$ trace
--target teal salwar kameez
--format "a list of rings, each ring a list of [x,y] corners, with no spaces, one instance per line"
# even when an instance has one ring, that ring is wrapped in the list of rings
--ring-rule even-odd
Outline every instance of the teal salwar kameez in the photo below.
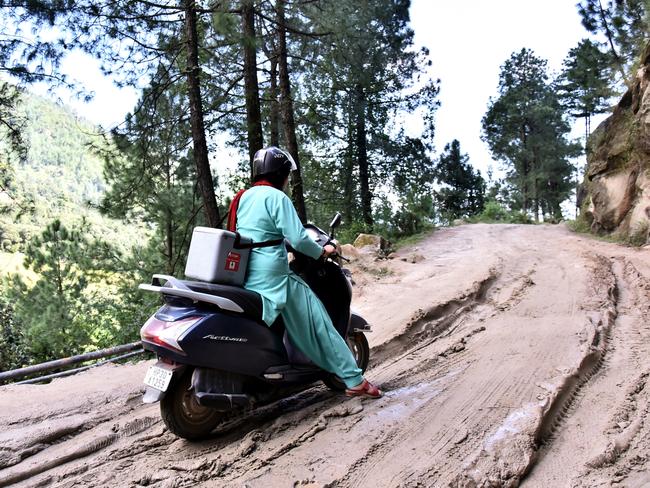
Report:
[[[280,314],[292,343],[321,368],[338,376],[349,388],[359,385],[364,378],[345,342],[336,330],[323,304],[304,281],[289,269],[285,245],[252,249],[244,288],[260,293],[263,303],[263,321],[270,326]],[[268,241],[283,238],[287,239],[294,249],[315,259],[321,256],[323,248],[308,236],[288,196],[279,190],[268,186],[254,186],[242,195],[237,213],[237,231],[256,242]]]

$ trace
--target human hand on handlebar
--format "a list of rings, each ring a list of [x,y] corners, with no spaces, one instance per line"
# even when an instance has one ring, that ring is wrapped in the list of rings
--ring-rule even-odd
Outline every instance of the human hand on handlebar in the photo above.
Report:
[[[330,244],[326,244],[328,245],[323,246],[323,257],[328,257],[331,255],[336,253],[337,252],[336,247]]]

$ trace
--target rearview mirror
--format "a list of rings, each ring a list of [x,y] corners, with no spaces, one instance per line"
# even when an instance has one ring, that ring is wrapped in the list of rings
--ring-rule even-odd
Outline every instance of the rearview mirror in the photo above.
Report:
[[[330,224],[329,235],[330,239],[334,239],[334,229],[338,226],[340,225],[342,216],[338,211]]]
[[[340,225],[342,216],[341,215],[338,211],[330,224],[330,229],[332,230]]]

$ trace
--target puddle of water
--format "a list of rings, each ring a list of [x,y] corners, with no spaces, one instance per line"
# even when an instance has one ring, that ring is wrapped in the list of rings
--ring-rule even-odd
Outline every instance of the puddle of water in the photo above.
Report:
[[[414,385],[410,385],[386,392],[381,402],[380,408],[373,414],[379,419],[383,421],[398,421],[412,414],[421,406],[430,401],[441,393],[445,388],[445,384],[448,379],[455,376],[466,368],[462,368],[450,372],[443,376],[432,381],[418,383]]]
[[[410,415],[422,405],[434,398],[443,391],[444,388],[436,388],[432,382],[425,382],[391,391],[385,394],[385,398],[389,399],[390,403],[377,411],[376,415],[384,421],[389,420],[395,421],[400,420]]]
[[[518,434],[524,431],[532,425],[537,425],[544,402],[538,403],[531,403],[527,404],[520,409],[510,413],[498,429],[485,440],[484,445],[486,451],[492,450],[495,446],[503,441],[514,437]]]

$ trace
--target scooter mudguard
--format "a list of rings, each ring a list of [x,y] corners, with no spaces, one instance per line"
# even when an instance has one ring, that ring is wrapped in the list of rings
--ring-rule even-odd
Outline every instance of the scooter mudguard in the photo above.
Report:
[[[269,327],[254,320],[241,316],[216,312],[207,316],[184,334],[179,343],[184,352],[192,359],[192,365],[197,366],[218,369],[251,376],[261,377],[269,367],[286,364],[288,360],[283,343],[282,338],[272,332]]]
[[[154,403],[158,402],[164,398],[166,392],[161,391],[152,387],[147,386],[144,394],[142,399],[143,403],[148,404]]]
[[[146,384],[147,379],[145,377],[145,392],[142,399],[144,404],[149,404],[158,402],[162,400],[171,387],[179,378],[186,368],[186,366],[179,364],[171,365],[161,361],[159,361],[149,369],[159,368],[167,370],[171,372],[171,378],[165,390],[160,389]]]
[[[350,323],[349,330],[353,332],[370,332],[372,331],[371,327],[365,319],[361,316],[355,312],[351,312],[350,317]]]

